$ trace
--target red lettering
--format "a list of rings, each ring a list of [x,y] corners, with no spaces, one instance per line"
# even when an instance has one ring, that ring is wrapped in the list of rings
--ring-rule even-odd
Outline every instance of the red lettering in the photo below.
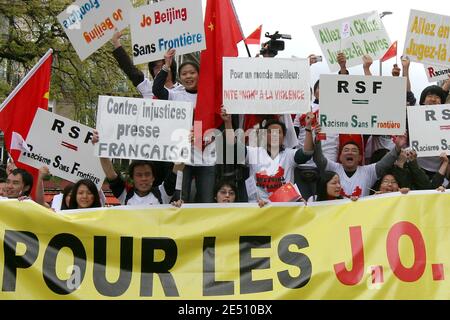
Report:
[[[361,280],[363,276],[364,272],[364,255],[362,235],[361,226],[355,227],[349,227],[350,235],[350,239],[352,255],[352,270],[347,270],[344,262],[339,263],[334,265],[334,270],[337,277],[340,282],[345,285],[354,285],[358,284]]]
[[[434,69],[433,67],[428,67],[429,76],[430,78],[435,76]]]
[[[390,266],[397,277],[399,279],[406,282],[412,282],[416,281],[421,277],[425,270],[426,262],[426,251],[424,241],[420,231],[415,225],[409,222],[403,221],[394,225],[390,230],[387,239],[387,255]],[[414,251],[414,263],[410,268],[406,268],[401,262],[398,249],[398,243],[401,236],[405,235],[409,237],[413,243]]]

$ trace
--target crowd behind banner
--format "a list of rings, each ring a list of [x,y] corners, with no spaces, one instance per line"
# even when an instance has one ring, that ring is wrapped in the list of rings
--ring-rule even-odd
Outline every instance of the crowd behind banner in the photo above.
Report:
[[[79,44],[77,51],[83,61],[111,38],[112,48],[111,56],[142,97],[99,96],[96,128],[90,128],[39,109],[26,137],[14,132],[21,155],[15,163],[10,157],[0,184],[0,219],[6,227],[2,231],[5,261],[2,292],[3,297],[48,298],[74,293],[74,297],[91,298],[120,297],[164,297],[201,298],[215,296],[237,298],[297,299],[302,298],[433,298],[425,295],[431,291],[437,299],[449,297],[432,286],[444,284],[444,265],[449,256],[439,257],[438,252],[445,247],[445,226],[445,214],[450,186],[450,75],[441,77],[450,64],[417,55],[417,45],[437,45],[424,35],[418,21],[424,17],[436,22],[436,15],[417,11],[411,12],[407,53],[392,67],[391,76],[379,77],[371,74],[371,64],[389,49],[390,41],[376,11],[313,27],[332,74],[324,74],[312,84],[309,70],[322,59],[313,53],[306,59],[278,59],[265,42],[256,58],[238,58],[223,54],[205,59],[206,51],[218,53],[211,38],[216,27],[205,18],[205,29],[199,25],[201,4],[198,0],[185,7],[175,0],[140,8],[135,14],[131,32],[139,33],[130,51],[121,42],[132,8],[121,1],[113,1],[110,8],[99,0],[86,3],[85,14],[104,20],[105,32],[86,23],[81,30],[71,30],[69,38]],[[290,262],[302,271],[296,278],[287,270],[276,272],[272,280],[252,280],[252,271],[268,261],[251,256],[251,249],[268,248],[278,242],[278,251],[271,254],[274,269]],[[74,244],[74,257],[63,252],[60,259],[82,269],[93,264],[94,270],[86,276],[85,286],[70,286],[53,266],[60,249]],[[95,257],[106,245],[105,239],[121,242],[120,278],[114,284],[102,277],[107,262]],[[423,63],[431,81],[439,76],[442,84],[426,86],[416,98],[411,88],[410,62]],[[378,249],[366,255],[371,276],[364,277],[364,255],[359,255],[358,245],[367,240],[367,248],[372,249],[387,237],[387,257]],[[44,182],[51,175],[66,179],[53,199],[46,199]],[[23,267],[21,258],[29,263],[34,274],[42,274],[38,281],[22,281],[15,272]],[[203,51],[201,61],[185,60],[178,66],[175,55],[188,52],[190,47]],[[142,261],[133,261],[133,237],[142,240]],[[83,17],[81,12],[59,18],[66,29]],[[156,249],[166,251],[165,259],[157,262],[143,255]],[[414,256],[397,242],[403,234],[413,241]],[[116,170],[112,159],[130,160],[126,172]],[[320,273],[329,286],[336,289],[323,292],[323,286],[312,285]],[[122,207],[105,209],[110,191]],[[206,17],[221,17],[210,4],[226,0],[208,1]],[[347,67],[361,65],[365,76],[351,75]],[[228,253],[231,258],[215,265],[215,253]],[[348,248],[348,235],[350,239],[352,269],[342,253]],[[133,272],[122,272],[122,258],[135,267]],[[158,273],[162,286],[153,292],[153,273]],[[150,40],[145,35],[152,23],[160,24]],[[394,276],[402,281],[402,290],[391,290]],[[16,166],[22,162],[39,171],[37,175]],[[14,254],[19,242],[28,248],[22,256]],[[148,62],[149,76],[134,63]],[[414,264],[406,269],[399,256],[408,257]],[[188,214],[193,227],[187,228],[181,223]],[[380,296],[371,286],[384,283]],[[222,102],[205,110],[206,101]],[[288,251],[293,244],[307,253]],[[214,279],[216,272],[232,280]],[[372,291],[359,285],[367,279]],[[204,246],[192,251],[191,241]],[[162,238],[145,238],[146,234],[159,234]],[[298,290],[304,287],[306,295],[300,298]],[[217,232],[217,247],[210,231]],[[425,248],[424,238],[430,239],[431,246]],[[151,268],[167,268],[160,274]],[[227,252],[236,246],[238,240],[238,252]],[[38,205],[24,201],[32,198]],[[182,262],[173,269],[177,258]],[[445,37],[445,27],[439,35]]]
[[[412,191],[407,195],[385,194],[355,201],[345,200],[320,202],[305,206],[294,203],[282,203],[260,208],[255,204],[227,204],[205,205],[187,204],[180,208],[168,206],[127,206],[66,211],[66,214],[56,214],[31,201],[0,200],[0,267],[2,271],[0,299],[23,300],[64,299],[90,299],[203,300],[207,299],[234,300],[239,304],[246,300],[295,300],[297,308],[299,300],[384,299],[446,300],[450,298],[450,283],[447,274],[449,262],[449,214],[441,208],[449,207],[450,193],[438,193],[434,191]]]
[[[224,104],[220,110],[221,126],[216,128],[202,128],[203,122],[194,121],[202,63],[188,60],[177,66],[175,47],[160,53],[164,58],[147,63],[151,79],[135,65],[121,42],[122,32],[116,30],[112,36],[113,56],[120,68],[141,94],[143,99],[100,97],[96,129],[87,135],[84,142],[93,141],[101,167],[112,192],[122,205],[137,205],[199,203],[256,202],[262,207],[271,202],[299,201],[304,203],[345,198],[356,200],[361,197],[388,192],[406,193],[410,190],[444,190],[450,187],[450,139],[448,135],[450,76],[440,86],[431,85],[423,89],[419,98],[411,90],[410,64],[412,59],[405,55],[401,57],[401,63],[392,65],[392,78],[372,76],[370,69],[374,57],[379,58],[383,52],[363,55],[360,59],[364,72],[364,77],[351,76],[347,70],[348,50],[339,50],[332,56],[338,75],[324,75],[309,89],[309,67],[318,62],[318,56],[312,55],[302,61],[283,59],[283,70],[272,72],[276,65],[263,48],[261,57],[253,59],[229,58],[224,62]],[[1,193],[3,197],[21,199],[30,195],[33,184],[37,187],[35,201],[54,210],[92,208],[106,205],[100,181],[94,181],[86,174],[49,203],[45,202],[43,180],[52,169],[41,165],[37,182],[22,169],[12,169],[14,164],[10,162]],[[347,33],[333,38],[331,26],[339,25],[340,21],[313,27],[325,48],[333,42],[333,46],[347,45],[357,35],[362,47],[371,32],[386,33],[375,12],[346,19]],[[412,110],[425,110],[422,116],[429,122],[439,119],[432,132],[422,134],[414,123],[406,120]],[[127,173],[115,171],[111,158],[126,158],[132,160]],[[181,22],[187,19],[193,7],[168,13]],[[257,112],[259,98],[271,114]],[[184,133],[174,140],[175,126],[184,126]],[[439,137],[439,143],[431,145],[433,139],[421,140],[424,136]],[[285,111],[297,108],[305,112],[292,114]],[[382,45],[388,48],[389,40],[386,35]],[[246,112],[245,100],[253,106]],[[283,110],[283,100],[292,107]],[[118,9],[113,16],[122,21]],[[266,84],[265,88],[252,87],[262,83]],[[144,17],[142,28],[149,22]],[[105,10],[100,5],[92,9]],[[352,55],[352,65],[358,64]],[[227,109],[226,101],[234,106]],[[413,11],[414,15],[427,14]],[[286,82],[292,87],[282,87]],[[167,143],[170,138],[177,143]]]

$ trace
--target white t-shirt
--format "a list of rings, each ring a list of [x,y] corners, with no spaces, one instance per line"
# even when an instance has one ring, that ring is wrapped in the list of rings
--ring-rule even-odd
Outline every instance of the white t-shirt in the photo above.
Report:
[[[151,193],[147,194],[147,195],[142,197],[138,195],[137,195],[135,191],[133,195],[130,199],[128,199],[127,205],[133,206],[138,205],[156,205],[160,204],[160,203],[156,197]],[[164,186],[164,184],[162,184],[158,186],[158,188],[161,193],[161,199],[164,204],[168,204],[170,202],[171,198],[166,192]],[[125,188],[122,193],[118,199],[122,205],[124,205],[126,200],[127,192]],[[134,191],[129,191],[132,192]]]
[[[181,85],[169,90],[168,89],[169,93],[168,100],[175,101],[181,101],[190,102],[193,104],[193,108],[195,108],[196,104],[197,97],[197,93],[191,93],[187,92],[185,88]]]
[[[353,177],[348,177],[346,173],[342,164],[330,161],[327,161],[327,165],[325,170],[333,171],[337,173],[340,178],[340,182],[343,189],[346,195],[351,196],[353,192],[355,192],[358,186],[362,190],[361,196],[367,196],[370,194],[370,190],[377,180],[376,168],[376,164],[372,164],[363,166],[358,166],[356,172],[351,176]]]
[[[253,194],[249,195],[249,201],[254,202],[258,199],[258,195],[262,200],[267,200],[271,193],[275,191],[284,184],[289,182],[294,183],[294,169],[297,164],[294,160],[294,157],[297,150],[288,148],[279,153],[273,160],[264,147],[247,147],[247,153],[246,158],[250,171],[250,176],[255,178],[257,194]]]
[[[144,78],[144,80],[136,87],[143,97],[144,98],[149,99],[153,99],[154,97],[153,90],[152,92],[153,81],[149,80],[148,78]],[[164,87],[169,91],[169,95],[172,90],[179,90],[185,87],[178,83],[175,83],[173,87],[170,88]]]
[[[151,81],[147,78],[145,78],[144,81],[143,81],[136,87],[143,97],[144,98],[149,99],[153,99],[154,97],[153,90],[152,92],[153,81]]]

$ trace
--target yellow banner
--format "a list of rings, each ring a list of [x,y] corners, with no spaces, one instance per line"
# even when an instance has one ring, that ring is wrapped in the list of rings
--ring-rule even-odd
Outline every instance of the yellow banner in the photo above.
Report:
[[[377,196],[356,201],[327,202],[312,206],[287,205],[261,208],[248,204],[224,206],[190,206],[180,209],[165,206],[149,208],[107,208],[70,212],[64,215],[52,212],[30,201],[22,202],[11,200],[0,201],[0,280],[1,284],[0,299],[244,299],[450,299],[450,193],[414,192],[408,195]]]

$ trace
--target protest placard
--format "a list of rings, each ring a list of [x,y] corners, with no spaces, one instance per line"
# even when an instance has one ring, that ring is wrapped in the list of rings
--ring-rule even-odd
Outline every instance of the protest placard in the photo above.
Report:
[[[350,67],[362,64],[362,57],[369,54],[375,60],[380,59],[384,54],[391,44],[389,37],[379,16],[376,11],[370,12],[314,26],[312,28],[317,40],[326,59],[331,72],[335,72],[339,70],[339,65],[337,62],[337,54],[342,51],[345,55],[347,60],[347,67]]]
[[[310,71],[308,59],[301,59],[293,58],[289,59],[235,58],[223,58],[223,102],[228,114],[285,114],[302,113],[310,111]]]
[[[176,0],[167,0],[165,1],[139,7],[132,10],[130,25],[131,25],[132,44],[133,60],[134,64],[139,64],[164,58],[164,53],[171,48],[175,48],[178,55],[185,54],[202,50],[206,48],[201,0],[180,1]]]
[[[97,119],[97,128],[100,140],[97,146],[96,155],[100,157],[112,158],[133,159],[178,162],[189,162],[191,151],[189,136],[192,125],[192,113],[193,107],[191,103],[186,102],[144,99],[121,97],[99,96]]]
[[[444,105],[410,106],[407,108],[410,144],[411,148],[417,152],[418,157],[438,156],[443,152],[450,156],[450,104]]]
[[[83,61],[96,51],[112,38],[114,33],[123,29],[129,25],[129,16],[132,6],[129,0],[77,0],[58,15],[58,19],[79,57]]]
[[[355,76],[343,75],[320,75],[320,114],[319,119],[323,132],[328,133],[394,135],[404,134],[406,130],[406,78],[400,77]]]
[[[442,66],[425,64],[424,66],[427,77],[429,82],[435,82],[441,80],[446,80],[450,78],[450,65],[448,66]]]
[[[432,13],[415,10],[411,10],[408,25],[403,54],[408,56],[413,61],[421,63],[425,63],[444,66],[450,66],[450,16],[446,16]]]
[[[29,151],[23,151],[19,159],[20,162],[25,163],[35,168],[48,167],[51,174],[72,182],[76,182],[82,179],[88,179],[95,183],[99,190],[103,183],[105,175],[98,159],[91,157],[94,151],[94,147],[91,142],[94,129],[40,108],[37,111],[26,140]]]

